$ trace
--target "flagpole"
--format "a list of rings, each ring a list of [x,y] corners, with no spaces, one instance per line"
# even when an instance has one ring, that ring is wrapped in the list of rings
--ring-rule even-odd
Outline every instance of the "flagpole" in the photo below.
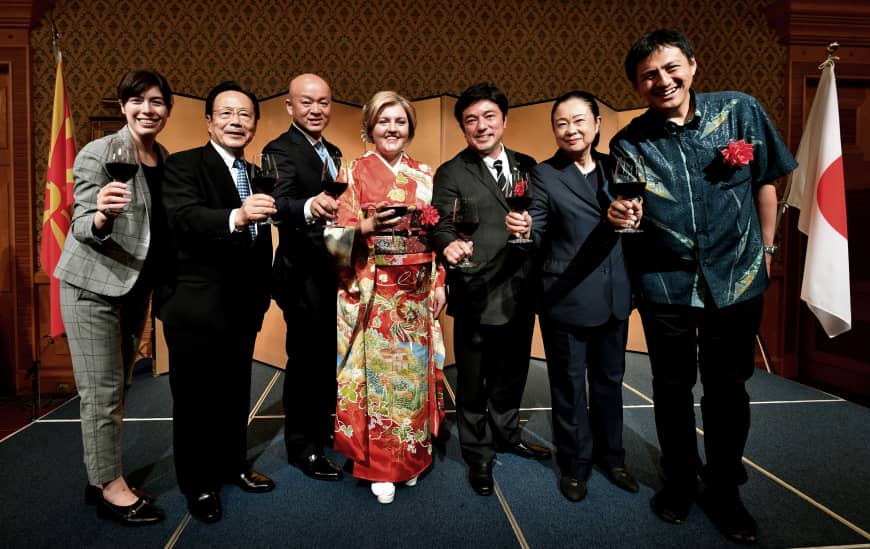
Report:
[[[48,335],[45,336],[46,341],[46,345],[42,345],[42,338],[39,332],[39,323],[34,322],[32,329],[33,332],[32,337],[33,342],[32,351],[32,363],[24,379],[31,378],[32,404],[31,417],[31,421],[36,421],[41,413],[41,402],[40,379],[41,355],[45,348],[55,342],[50,329]],[[58,44],[61,36],[51,15],[47,16],[51,29],[50,42],[56,65],[61,59],[61,52]],[[34,296],[34,303],[38,302],[38,294]],[[41,238],[45,238],[44,231]],[[50,277],[52,273],[45,273]]]

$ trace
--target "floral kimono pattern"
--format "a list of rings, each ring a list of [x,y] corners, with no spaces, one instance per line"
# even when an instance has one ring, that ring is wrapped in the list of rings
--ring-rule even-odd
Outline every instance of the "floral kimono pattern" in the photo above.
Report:
[[[325,228],[326,244],[339,263],[337,379],[338,383],[335,448],[354,461],[354,477],[381,482],[401,482],[420,474],[432,463],[431,435],[436,434],[443,417],[443,375],[444,347],[440,325],[430,309],[436,287],[444,285],[445,273],[428,245],[425,228],[432,192],[432,169],[403,154],[396,174],[376,153],[370,152],[352,163],[347,173],[348,189],[339,199],[338,227]],[[363,239],[356,235],[360,220],[374,211],[375,204],[385,202],[409,207],[402,222],[387,234],[376,234]]]

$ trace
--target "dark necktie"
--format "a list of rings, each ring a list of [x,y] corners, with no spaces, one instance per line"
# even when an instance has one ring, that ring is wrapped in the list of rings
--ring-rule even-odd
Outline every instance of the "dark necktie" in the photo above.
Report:
[[[496,178],[498,186],[502,191],[503,193],[507,192],[508,183],[505,176],[503,172],[503,165],[501,159],[494,161],[493,166],[496,171]]]
[[[248,182],[246,165],[244,161],[240,159],[236,159],[233,164],[233,166],[236,170],[236,185],[241,202],[243,202],[250,194],[249,180]],[[257,234],[255,225],[248,225],[247,228],[252,239],[255,239]]]

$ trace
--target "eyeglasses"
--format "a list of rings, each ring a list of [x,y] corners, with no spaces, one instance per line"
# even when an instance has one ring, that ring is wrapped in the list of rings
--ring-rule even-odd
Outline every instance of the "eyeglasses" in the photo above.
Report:
[[[254,115],[249,110],[242,108],[235,108],[224,107],[213,110],[212,116],[219,120],[226,121],[232,119],[233,115],[237,115],[241,121],[246,122],[252,121],[254,119]]]

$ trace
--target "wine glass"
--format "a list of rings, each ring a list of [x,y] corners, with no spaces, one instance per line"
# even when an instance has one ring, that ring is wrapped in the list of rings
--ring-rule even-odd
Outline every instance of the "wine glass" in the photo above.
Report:
[[[646,184],[644,163],[642,157],[630,158],[632,157],[618,157],[616,163],[613,182],[615,194],[619,197],[636,201],[641,196]],[[624,227],[614,230],[618,233],[639,233],[644,231],[631,227]]]
[[[333,153],[323,164],[321,180],[322,180],[322,187],[325,192],[337,200],[346,191],[348,186],[347,177],[347,171],[348,167],[344,164],[340,153]],[[327,220],[326,225],[332,227],[338,226],[334,220]],[[330,169],[330,164],[336,167],[336,175],[334,178]]]
[[[532,199],[528,173],[527,170],[515,165],[511,170],[511,180],[505,188],[505,196],[509,206],[512,211],[519,212],[526,211],[531,204]],[[520,235],[514,235],[508,242],[514,244],[527,244],[533,241]]]
[[[472,200],[468,198],[455,198],[453,205],[452,219],[454,227],[462,240],[466,241],[471,241],[471,237],[478,227],[479,223],[479,214],[477,204]],[[453,267],[461,269],[477,268],[478,264],[465,257]]]
[[[251,173],[250,179],[252,188],[255,193],[271,194],[276,186],[279,178],[278,173],[277,162],[273,155],[266,153],[261,153],[258,157],[258,162],[249,165]],[[276,225],[281,222],[273,219],[270,214],[263,223]]]
[[[120,213],[122,213],[130,210],[135,193],[131,181],[137,172],[139,167],[137,161],[134,147],[132,141],[117,135],[112,137],[109,141],[104,160],[104,167],[111,180],[126,183],[131,193],[129,197],[130,201],[123,209]]]

